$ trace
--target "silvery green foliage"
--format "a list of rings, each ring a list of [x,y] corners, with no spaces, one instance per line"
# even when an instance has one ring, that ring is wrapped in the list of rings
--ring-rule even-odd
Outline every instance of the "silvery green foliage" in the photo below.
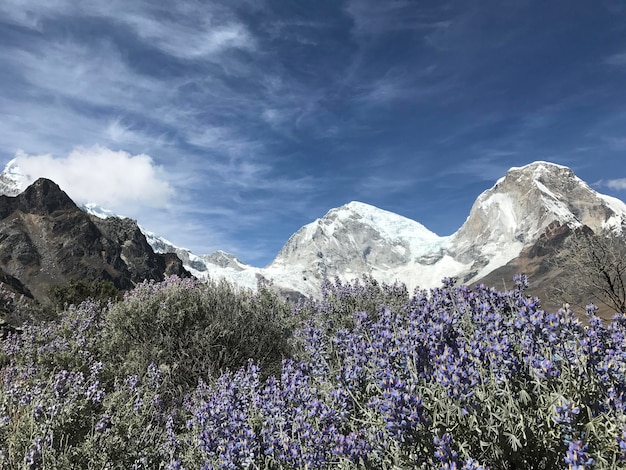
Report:
[[[351,284],[327,283],[322,301],[307,301],[281,322],[299,321],[299,348],[268,377],[263,371],[265,357],[252,355],[242,367],[214,367],[195,372],[200,380],[184,396],[171,390],[186,384],[175,379],[175,359],[148,346],[147,334],[159,339],[168,312],[185,319],[194,298],[201,306],[204,286],[176,279],[140,286],[122,302],[127,308],[105,307],[89,302],[71,308],[55,322],[24,326],[24,334],[11,336],[3,342],[0,399],[0,460],[5,468],[155,468],[294,469],[298,468],[547,469],[626,468],[626,420],[624,415],[626,380],[626,317],[619,315],[604,325],[589,306],[584,323],[570,311],[544,312],[538,300],[524,295],[525,278],[519,277],[513,291],[501,292],[483,287],[455,287],[453,279],[446,279],[442,288],[416,292],[411,298],[401,286],[378,285],[371,280]],[[152,311],[155,325],[146,325],[145,349],[136,348],[139,330],[129,330],[127,344],[120,339],[124,327],[133,327],[132,321],[111,325],[125,314],[141,319],[134,328],[147,322]],[[260,296],[245,294],[252,305],[283,312],[268,292]],[[123,355],[113,354],[113,336],[124,349]],[[221,290],[216,302],[232,299],[229,292]],[[120,358],[136,361],[126,368]],[[152,353],[158,361],[146,362]]]
[[[290,316],[289,305],[266,288],[254,293],[238,289],[225,281],[218,282],[212,281],[201,282],[171,277],[162,282],[146,281],[125,296],[124,301],[111,306],[106,314],[106,321],[103,328],[103,346],[105,354],[126,374],[141,374],[152,362],[167,371],[176,389],[174,394],[180,394],[197,385],[198,379],[219,375],[220,372],[245,366],[249,358],[255,358],[268,370],[278,370],[282,359],[289,347],[289,332],[286,327],[286,318]]]

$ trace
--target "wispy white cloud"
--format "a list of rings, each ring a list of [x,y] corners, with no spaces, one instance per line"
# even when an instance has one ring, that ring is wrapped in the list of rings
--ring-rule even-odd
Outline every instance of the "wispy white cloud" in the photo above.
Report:
[[[626,52],[622,53],[613,54],[605,59],[605,63],[609,65],[618,66],[626,66]]]
[[[616,190],[626,190],[626,178],[617,178],[619,179],[614,179],[608,180],[603,182],[603,185],[611,189]]]
[[[131,119],[118,116],[107,122],[103,122],[104,127],[102,135],[106,137],[105,141],[107,145],[115,145],[116,147],[127,148],[131,147],[136,148],[141,148],[145,151],[152,151],[172,147],[173,143],[171,139],[164,133],[160,134],[137,128]]]
[[[149,15],[149,8],[129,15],[124,15],[125,6],[116,12],[115,19],[127,24],[143,39],[149,41],[155,46],[165,52],[174,56],[187,59],[195,59],[211,57],[231,49],[253,50],[255,43],[254,38],[243,24],[232,19],[215,17],[210,10],[199,4],[197,10],[188,9],[175,16],[175,21],[167,20]],[[175,5],[167,5],[168,10],[173,6],[176,13]]]
[[[68,41],[57,42],[38,43],[36,50],[9,48],[0,49],[0,58],[15,70],[19,70],[25,79],[34,87],[62,97],[78,99],[82,102],[103,106],[115,104],[121,105],[128,110],[143,110],[151,105],[158,109],[159,104],[174,98],[178,83],[165,83],[149,76],[140,74],[132,70],[125,62],[120,51],[110,42],[103,41],[96,45],[86,45]]]
[[[199,147],[207,151],[212,151],[232,158],[236,157],[249,156],[261,150],[261,144],[249,138],[238,135],[234,128],[222,126],[198,126],[184,130],[184,135],[187,142],[192,145]]]
[[[455,85],[456,79],[452,76],[440,75],[434,66],[427,66],[420,68],[405,66],[406,67],[388,70],[382,76],[367,80],[356,80],[354,86],[359,92],[356,98],[358,103],[376,106],[384,106],[402,103],[418,103],[436,99],[451,99],[451,95],[446,92],[451,92]]]
[[[98,146],[87,148],[78,148],[66,156],[58,157],[50,155],[30,155],[19,151],[14,158],[29,183],[40,177],[52,179],[78,203],[94,202],[104,207],[119,211],[129,210],[129,206],[136,210],[142,206],[162,206],[167,203],[173,194],[173,189],[165,179],[162,171],[148,155],[132,155],[123,151],[116,151]]]
[[[438,26],[441,22],[441,12],[445,10],[445,5],[441,4],[436,8],[425,8],[409,0],[390,0],[382,2],[374,0],[349,0],[346,5],[345,10],[354,23],[353,33],[359,37],[370,37],[395,31],[420,28],[426,30]]]
[[[245,122],[261,113],[266,104],[286,108],[284,101],[299,99],[291,95],[283,99],[278,89],[268,95],[255,97],[234,89],[218,76],[192,71],[179,80],[176,76],[160,78],[141,73],[129,63],[124,53],[110,39],[88,44],[75,42],[69,37],[62,41],[38,40],[31,41],[28,48],[10,47],[0,48],[0,62],[23,76],[28,86],[20,85],[18,91],[27,94],[26,101],[13,101],[5,97],[3,109],[15,109],[4,121],[0,134],[3,142],[10,142],[28,151],[61,153],[78,145],[90,146],[94,144],[121,146],[131,152],[143,152],[149,150],[162,161],[168,161],[169,169],[179,182],[212,183],[208,191],[225,192],[233,188],[262,189],[274,186],[287,190],[291,186],[287,180],[272,181],[272,161],[261,143],[248,135]],[[252,47],[252,41],[244,30],[235,26],[215,27],[209,37],[198,34],[193,24],[186,21],[158,23],[156,12],[142,16],[139,11],[130,13],[122,8],[117,21],[132,25],[147,41],[158,42],[157,34],[165,41],[181,41],[177,52],[175,42],[158,43],[175,55],[217,54],[229,47]],[[111,12],[98,5],[84,4],[81,11],[72,11],[73,4],[60,1],[54,8],[31,12],[36,17],[47,18],[64,14],[84,14],[88,10],[105,16]],[[201,94],[190,99],[189,89],[199,89]],[[200,53],[194,49],[195,40],[202,44]],[[196,22],[195,11],[185,11]],[[95,113],[84,106],[96,107],[101,112]],[[33,92],[45,98],[31,99]],[[71,137],[75,142],[60,141]],[[13,14],[19,10],[15,1]]]
[[[163,4],[147,1],[128,2],[121,0],[75,2],[67,0],[53,0],[43,3],[26,0],[8,0],[0,5],[0,11],[3,15],[4,19],[26,27],[40,30],[45,21],[64,17],[85,18],[99,18],[125,25],[141,38],[166,53],[177,57],[190,59],[205,58],[233,49],[254,49],[254,39],[244,24],[237,20],[230,9],[221,7],[219,3],[210,4],[193,2],[179,2]]]

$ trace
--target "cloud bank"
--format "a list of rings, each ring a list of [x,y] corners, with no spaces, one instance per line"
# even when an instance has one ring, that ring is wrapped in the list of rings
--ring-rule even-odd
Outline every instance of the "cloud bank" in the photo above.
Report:
[[[94,203],[113,210],[122,212],[126,209],[136,209],[143,206],[158,207],[167,204],[173,193],[173,189],[163,177],[162,169],[156,165],[150,156],[143,154],[133,155],[124,151],[116,151],[102,146],[94,146],[87,148],[76,148],[68,156],[58,157],[50,155],[29,155],[22,151],[18,152],[15,157],[16,162],[29,184],[41,176],[53,180],[78,204]]]

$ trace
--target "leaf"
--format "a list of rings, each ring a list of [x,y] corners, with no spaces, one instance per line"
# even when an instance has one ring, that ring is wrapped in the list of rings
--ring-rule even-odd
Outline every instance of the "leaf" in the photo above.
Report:
[[[480,446],[482,450],[489,448],[492,444],[492,443],[480,440]]]
[[[507,436],[509,444],[511,448],[514,452],[518,451],[522,446],[521,441],[513,434],[505,431],[504,435]]]
[[[527,391],[525,389],[521,389],[519,392],[519,396],[518,399],[523,405],[527,405],[531,400],[531,398]]]

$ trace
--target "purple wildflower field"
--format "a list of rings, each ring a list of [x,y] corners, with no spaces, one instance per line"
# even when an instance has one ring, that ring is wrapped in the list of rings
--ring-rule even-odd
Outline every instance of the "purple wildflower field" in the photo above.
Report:
[[[63,310],[56,319],[24,324],[22,334],[9,334],[2,340],[0,352],[0,464],[7,469],[103,468],[112,469],[301,469],[572,469],[626,469],[626,316],[617,314],[610,323],[597,318],[593,304],[579,318],[571,311],[545,312],[538,298],[526,296],[527,278],[518,275],[513,290],[502,292],[486,287],[457,286],[454,279],[445,279],[441,288],[408,292],[402,284],[382,285],[370,278],[350,283],[325,282],[322,297],[290,305],[267,291],[255,293],[173,278],[160,283],[143,283],[118,303],[105,305],[90,300]],[[220,300],[238,306],[235,313],[217,312]],[[280,345],[280,349],[262,349],[265,344]]]

